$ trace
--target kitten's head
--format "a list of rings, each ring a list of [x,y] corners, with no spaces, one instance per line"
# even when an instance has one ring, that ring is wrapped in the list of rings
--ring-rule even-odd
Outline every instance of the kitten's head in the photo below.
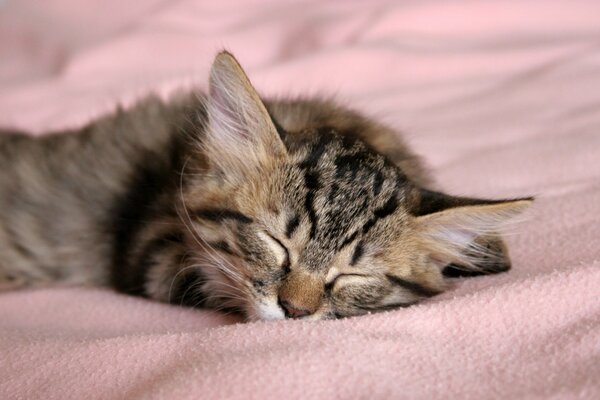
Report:
[[[412,184],[399,168],[358,140],[327,127],[314,131],[288,132],[278,129],[238,63],[229,53],[217,55],[211,72],[208,105],[209,127],[202,145],[209,162],[208,172],[185,188],[184,199],[192,230],[197,234],[190,239],[206,280],[202,289],[208,296],[207,305],[232,307],[240,310],[250,319],[279,319],[287,317],[317,319],[356,315],[408,305],[441,292],[445,287],[441,268],[452,263],[474,268],[473,254],[478,253],[473,239],[492,232],[528,205],[529,201],[483,201],[455,198],[421,189]]]

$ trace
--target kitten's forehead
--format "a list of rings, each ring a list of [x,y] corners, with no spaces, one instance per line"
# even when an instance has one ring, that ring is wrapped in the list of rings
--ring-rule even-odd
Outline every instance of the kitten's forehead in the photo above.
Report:
[[[306,216],[310,223],[310,238],[302,256],[302,263],[312,270],[324,268],[329,263],[336,253],[368,233],[381,220],[396,212],[402,205],[409,183],[403,173],[383,156],[370,149],[361,141],[329,129],[321,129],[313,138],[292,149],[292,155],[303,176],[304,196],[296,196],[293,200]]]

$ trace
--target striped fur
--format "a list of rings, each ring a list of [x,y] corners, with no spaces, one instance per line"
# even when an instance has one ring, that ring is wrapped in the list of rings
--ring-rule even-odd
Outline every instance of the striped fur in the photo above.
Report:
[[[439,293],[446,288],[444,275],[499,272],[510,268],[507,249],[496,231],[530,203],[530,199],[495,201],[453,197],[431,190],[431,182],[420,162],[394,131],[326,99],[261,101],[237,61],[227,52],[218,55],[211,70],[209,95],[181,94],[166,103],[153,97],[126,111],[119,111],[74,131],[58,132],[35,139],[16,132],[0,135],[0,166],[4,172],[0,179],[0,288],[37,285],[53,282],[106,285],[121,291],[175,304],[241,311],[249,319],[309,318],[314,319],[342,317],[406,306]]]

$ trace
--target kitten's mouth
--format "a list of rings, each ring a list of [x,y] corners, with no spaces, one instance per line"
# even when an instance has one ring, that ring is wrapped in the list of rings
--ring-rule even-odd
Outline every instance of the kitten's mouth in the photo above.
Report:
[[[250,322],[257,321],[272,321],[290,319],[298,319],[306,321],[312,321],[343,318],[343,316],[339,315],[332,311],[324,312],[318,311],[314,313],[298,316],[289,315],[277,299],[268,299],[268,300],[252,304],[245,311],[246,320]]]

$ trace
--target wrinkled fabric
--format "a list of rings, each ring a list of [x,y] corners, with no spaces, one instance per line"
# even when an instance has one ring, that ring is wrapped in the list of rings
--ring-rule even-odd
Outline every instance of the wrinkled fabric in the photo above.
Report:
[[[441,188],[453,194],[505,198],[536,195],[536,202],[523,221],[507,235],[514,267],[508,274],[455,281],[451,291],[410,308],[342,320],[314,322],[293,321],[242,323],[234,316],[164,305],[95,288],[49,288],[0,294],[0,398],[5,399],[310,399],[514,399],[600,399],[600,2],[587,1],[480,1],[476,2],[302,1],[257,0],[238,2],[76,0],[14,1],[0,2],[0,124],[35,132],[76,126],[153,91],[165,95],[179,88],[204,87],[214,53],[225,46],[237,56],[259,91],[266,96],[335,94],[339,100],[399,129],[430,166]]]

